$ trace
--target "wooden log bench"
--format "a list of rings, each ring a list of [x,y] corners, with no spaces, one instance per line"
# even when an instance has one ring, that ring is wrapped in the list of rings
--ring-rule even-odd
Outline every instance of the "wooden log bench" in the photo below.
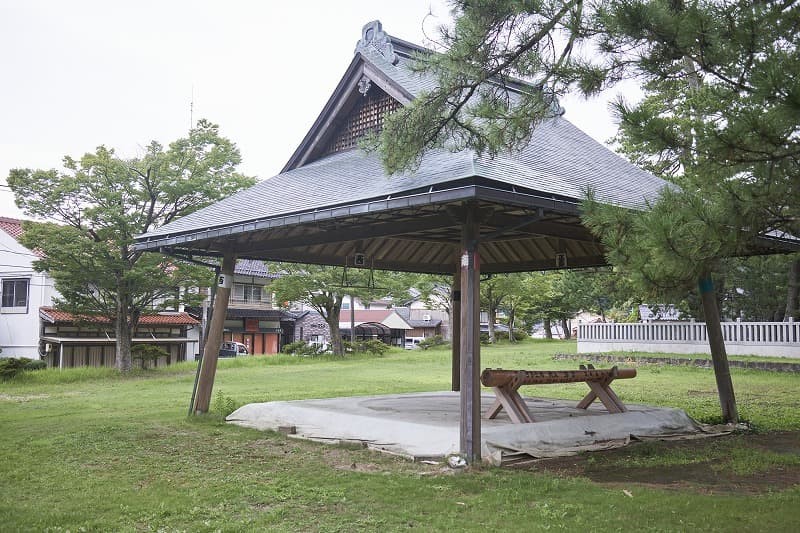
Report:
[[[581,365],[579,370],[549,371],[521,370],[485,369],[481,375],[481,381],[484,386],[491,387],[496,396],[496,400],[483,417],[493,420],[504,407],[513,423],[528,423],[535,422],[518,390],[521,386],[526,385],[584,382],[589,386],[590,390],[582,400],[577,404],[577,408],[586,409],[598,398],[610,413],[620,413],[628,410],[610,386],[611,382],[616,379],[627,379],[636,377],[636,368],[619,369],[615,366],[610,369],[596,369],[591,365]]]

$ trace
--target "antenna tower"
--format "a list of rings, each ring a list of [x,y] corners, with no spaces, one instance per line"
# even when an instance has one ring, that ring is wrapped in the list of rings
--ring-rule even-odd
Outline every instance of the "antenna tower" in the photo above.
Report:
[[[193,108],[194,104],[193,89],[193,84],[191,90],[190,107],[190,118],[189,131],[190,129],[190,132],[194,125],[193,120]]]

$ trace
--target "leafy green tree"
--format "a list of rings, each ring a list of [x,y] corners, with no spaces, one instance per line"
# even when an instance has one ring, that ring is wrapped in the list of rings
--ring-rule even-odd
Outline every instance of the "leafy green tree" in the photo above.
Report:
[[[787,272],[795,261],[792,256],[773,256],[729,259],[723,263],[721,271],[725,281],[724,288],[720,289],[722,300],[722,309],[725,316],[731,319],[740,318],[747,321],[782,321],[786,313]]]
[[[149,144],[141,157],[122,159],[113,150],[102,146],[77,160],[65,156],[63,171],[19,169],[11,170],[8,181],[18,205],[28,216],[53,221],[49,223],[26,223],[23,239],[25,246],[43,251],[43,258],[35,262],[35,268],[50,273],[61,296],[58,306],[79,315],[100,314],[114,320],[116,335],[116,367],[123,372],[131,369],[131,340],[133,332],[142,316],[194,296],[180,287],[208,286],[210,281],[208,271],[156,254],[139,252],[132,247],[134,237],[187,214],[254,183],[253,179],[240,174],[235,170],[240,161],[239,151],[231,141],[219,135],[218,126],[201,120],[188,136],[172,143],[166,148],[156,142]]]
[[[526,292],[526,278],[530,275],[526,273],[512,273],[508,274],[499,275],[494,278],[494,290],[499,294],[504,295],[498,306],[499,310],[504,312],[507,318],[508,332],[508,340],[513,343],[517,341],[514,335],[514,331],[517,326],[517,319],[519,311],[525,304],[529,296]]]
[[[532,324],[541,320],[544,324],[545,338],[552,339],[552,323],[559,321],[567,334],[566,321],[576,313],[569,298],[557,287],[563,272],[535,272],[520,274],[516,290],[519,298],[516,304],[515,315],[520,317],[528,324]]]
[[[516,278],[509,278],[505,275],[494,275],[484,280],[480,284],[480,304],[482,309],[486,310],[488,317],[488,335],[490,343],[496,343],[495,326],[497,318],[497,313],[508,295],[508,290],[512,289],[512,284],[510,280]]]
[[[344,296],[351,296],[366,301],[375,297],[385,297],[394,294],[407,296],[407,275],[391,272],[373,272],[369,270],[350,268],[345,272],[343,267],[280,263],[270,267],[271,271],[280,272],[281,277],[273,281],[270,286],[277,296],[278,301],[289,303],[300,302],[310,307],[322,316],[330,330],[333,353],[339,356],[344,355],[344,348],[339,326]]]
[[[800,257],[795,256],[790,264],[789,270],[789,274],[787,282],[787,301],[785,315],[785,320],[792,319],[796,321],[800,321]]]

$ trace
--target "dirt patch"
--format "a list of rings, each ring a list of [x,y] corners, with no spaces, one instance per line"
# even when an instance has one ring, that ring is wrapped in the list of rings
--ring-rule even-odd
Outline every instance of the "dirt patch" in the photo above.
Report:
[[[40,394],[22,395],[18,395],[0,394],[0,401],[8,401],[21,403],[36,400],[46,399],[50,398],[50,394]]]
[[[762,434],[735,435],[701,440],[634,443],[625,448],[590,453],[569,457],[540,460],[520,468],[552,473],[564,477],[585,477],[598,484],[630,490],[635,486],[688,490],[707,493],[757,494],[785,490],[800,485],[800,431]],[[736,458],[756,458],[742,466],[742,461]]]
[[[448,467],[442,462],[435,461],[425,462],[413,462],[403,458],[380,454],[362,447],[358,448],[353,445],[343,446],[325,446],[320,449],[321,456],[325,463],[337,470],[346,470],[354,472],[378,474],[405,473],[421,476],[452,474],[453,470]]]

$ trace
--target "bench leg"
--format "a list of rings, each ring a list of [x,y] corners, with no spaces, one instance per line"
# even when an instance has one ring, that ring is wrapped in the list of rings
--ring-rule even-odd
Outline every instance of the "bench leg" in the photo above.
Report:
[[[577,404],[577,408],[586,409],[593,403],[595,399],[599,399],[610,413],[626,412],[628,410],[610,386],[611,380],[603,382],[591,381],[586,382],[591,389],[589,393]]]
[[[501,409],[505,408],[512,422],[517,423],[528,423],[535,422],[523,400],[515,388],[499,387],[492,387],[497,399],[485,414],[484,418],[495,418]]]
[[[489,419],[494,419],[499,413],[502,410],[503,406],[499,399],[496,397],[493,403],[484,415],[484,418]]]
[[[597,396],[591,389],[577,405],[576,407],[580,409],[586,409],[593,403],[596,398],[597,400]]]

